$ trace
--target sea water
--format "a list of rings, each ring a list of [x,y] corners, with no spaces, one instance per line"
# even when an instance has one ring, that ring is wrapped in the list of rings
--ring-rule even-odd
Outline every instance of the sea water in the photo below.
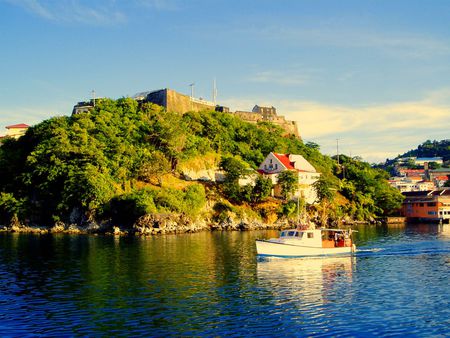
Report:
[[[406,336],[450,336],[450,226],[417,224],[397,228],[360,226],[354,236],[358,250],[355,256],[333,258],[299,259],[261,259],[256,256],[255,239],[276,236],[277,231],[245,232],[221,232],[160,236],[148,238],[57,235],[36,235],[0,233],[0,336],[7,336],[221,336]]]

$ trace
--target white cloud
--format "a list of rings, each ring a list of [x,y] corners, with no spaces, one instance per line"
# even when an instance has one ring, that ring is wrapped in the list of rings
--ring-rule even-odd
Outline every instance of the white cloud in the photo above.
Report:
[[[54,17],[53,14],[46,8],[37,0],[7,0],[7,2],[17,6],[19,6],[36,15],[46,19],[52,19],[53,21]]]
[[[0,135],[2,135],[6,132],[5,127],[9,125],[24,123],[29,125],[33,125],[38,123],[44,120],[54,116],[58,116],[67,115],[67,109],[63,109],[62,107],[68,107],[67,103],[60,102],[56,105],[60,108],[50,107],[31,107],[25,106],[17,107],[10,109],[0,109]]]
[[[44,19],[59,22],[79,23],[97,25],[105,25],[126,22],[126,15],[116,8],[114,1],[103,1],[94,6],[90,4],[85,6],[81,1],[71,0],[61,0],[57,1],[43,0],[7,0],[5,1],[11,4],[20,7],[33,14]]]
[[[269,25],[261,28],[257,25],[249,25],[239,28],[240,33],[247,33],[265,40],[283,41],[284,43],[296,45],[303,44],[314,46],[331,46],[339,48],[356,48],[377,50],[383,54],[396,57],[422,58],[439,55],[450,55],[450,40],[446,39],[439,39],[430,36],[424,35],[390,31],[388,35],[382,32],[372,31],[359,27],[353,27],[350,29],[344,29],[340,27],[333,27],[327,26],[319,28],[297,27],[291,27],[284,25]]]
[[[424,98],[413,101],[371,105],[355,107],[356,106],[325,104],[319,102],[296,100],[262,100],[258,98],[250,98],[242,100],[229,100],[224,103],[230,106],[231,110],[249,110],[255,104],[275,106],[279,115],[283,115],[288,119],[297,121],[300,133],[304,140],[316,142],[320,145],[323,152],[329,154],[336,154],[336,139],[340,140],[340,152],[354,156],[360,156],[368,162],[377,162],[394,157],[415,147],[428,139],[445,139],[449,138],[450,114],[450,104],[448,100],[450,89],[443,89],[426,94]]]
[[[135,0],[136,4],[140,6],[159,10],[176,10],[180,9],[180,7],[177,1],[173,0]]]
[[[284,86],[290,86],[303,85],[307,83],[310,78],[308,75],[297,72],[287,72],[285,73],[277,71],[260,71],[248,78],[248,81],[258,83],[265,83],[276,84]]]

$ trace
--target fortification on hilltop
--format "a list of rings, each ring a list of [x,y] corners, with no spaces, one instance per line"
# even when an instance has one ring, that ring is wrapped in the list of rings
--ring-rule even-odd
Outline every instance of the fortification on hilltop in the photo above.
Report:
[[[277,115],[275,107],[264,107],[255,105],[251,112],[243,111],[237,111],[232,113],[239,117],[243,120],[252,123],[265,122],[269,122],[279,126],[285,130],[287,135],[291,134],[296,136],[296,137],[300,138],[298,131],[297,121],[292,121],[286,120],[284,116]]]
[[[297,122],[286,120],[284,116],[277,115],[275,107],[266,107],[255,105],[251,112],[249,111],[242,111],[230,112],[229,108],[224,106],[218,105],[212,102],[182,94],[167,88],[154,91],[139,93],[134,96],[135,99],[142,102],[151,102],[163,106],[167,111],[176,112],[183,114],[189,111],[197,111],[212,110],[234,114],[243,120],[250,123],[269,122],[279,126],[286,131],[286,135],[293,135],[300,138],[298,130]]]
[[[285,135],[293,135],[300,138],[298,130],[297,122],[286,120],[284,116],[277,115],[275,107],[266,107],[255,105],[252,111],[242,111],[230,112],[229,108],[224,106],[218,105],[213,102],[179,93],[171,89],[166,88],[158,90],[143,92],[134,95],[133,98],[139,102],[149,102],[160,105],[168,111],[183,114],[190,111],[198,112],[200,111],[211,110],[233,114],[243,120],[255,124],[259,122],[270,122],[280,127],[287,132]],[[74,106],[73,114],[81,113],[90,109],[94,106],[94,100],[86,102],[80,102]]]
[[[183,114],[189,111],[195,111],[195,112],[207,110],[215,110],[216,106],[214,103],[206,100],[196,98],[186,95],[177,92],[171,89],[166,88],[158,90],[136,94],[133,98],[139,101],[144,102],[149,102],[157,104],[164,107],[167,111],[179,113]]]

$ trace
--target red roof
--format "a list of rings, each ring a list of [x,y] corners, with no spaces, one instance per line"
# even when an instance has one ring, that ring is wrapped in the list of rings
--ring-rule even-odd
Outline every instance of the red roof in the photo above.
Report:
[[[14,125],[6,126],[7,129],[16,129],[27,128],[30,126],[26,124],[21,123],[23,124],[18,124]]]
[[[293,162],[290,162],[289,158],[289,154],[280,154],[274,153],[275,157],[280,160],[281,163],[289,170],[293,170],[295,169],[294,164]]]

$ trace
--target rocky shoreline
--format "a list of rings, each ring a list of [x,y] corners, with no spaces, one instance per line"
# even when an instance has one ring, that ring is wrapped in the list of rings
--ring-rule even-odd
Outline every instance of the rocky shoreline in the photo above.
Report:
[[[60,221],[51,226],[45,226],[25,225],[14,219],[9,225],[4,226],[0,226],[0,232],[22,233],[45,234],[81,234],[127,236],[151,236],[169,234],[194,233],[205,231],[244,231],[257,230],[280,229],[287,228],[293,226],[287,221],[280,221],[273,224],[267,224],[257,220],[236,220],[230,217],[220,222],[214,222],[207,219],[199,219],[193,220],[182,214],[178,215],[170,214],[151,214],[140,217],[132,226],[127,227],[113,224],[107,222],[99,224],[93,222],[81,225],[75,224],[67,224]]]

